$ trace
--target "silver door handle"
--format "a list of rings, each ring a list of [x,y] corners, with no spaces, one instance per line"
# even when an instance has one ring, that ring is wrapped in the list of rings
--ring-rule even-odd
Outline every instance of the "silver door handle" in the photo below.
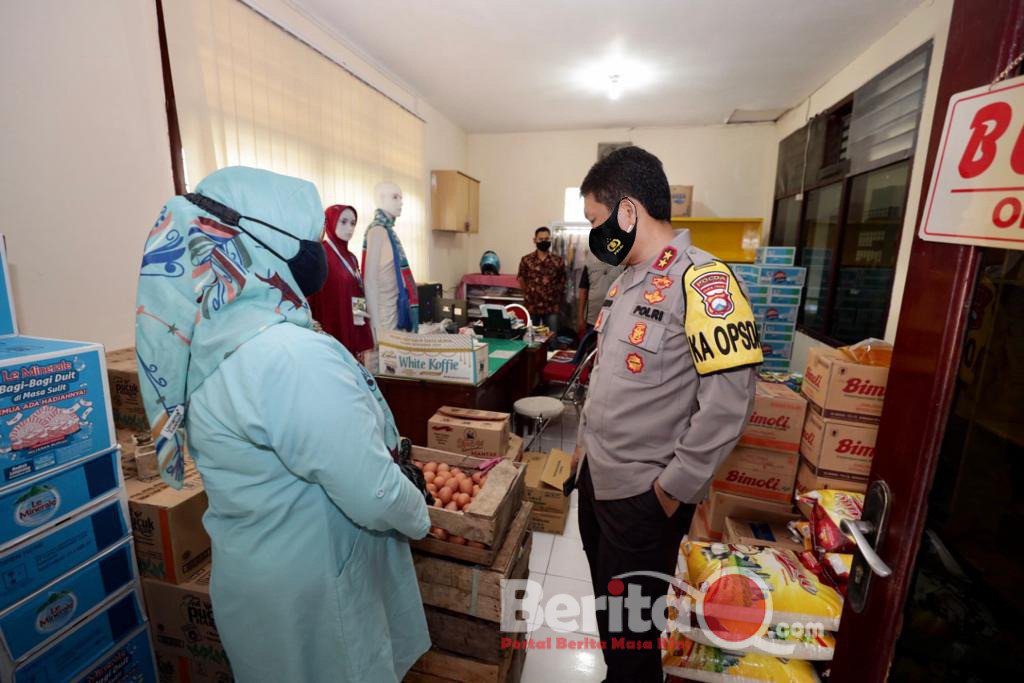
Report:
[[[873,533],[875,529],[872,523],[861,520],[850,520],[844,519],[842,523],[843,530],[852,535],[861,554],[874,573],[881,577],[886,578],[892,574],[892,570],[878,555],[870,544],[865,535]]]

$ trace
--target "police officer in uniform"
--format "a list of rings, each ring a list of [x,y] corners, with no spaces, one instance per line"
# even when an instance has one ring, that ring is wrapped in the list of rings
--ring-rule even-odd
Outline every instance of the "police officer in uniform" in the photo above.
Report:
[[[606,601],[613,609],[598,610],[597,619],[608,670],[607,681],[662,681],[658,628],[649,607],[639,616],[650,624],[641,627],[623,607],[621,618],[611,612],[637,592],[653,603],[669,589],[666,580],[644,575],[622,576],[635,571],[673,575],[680,541],[719,464],[734,447],[749,416],[754,396],[755,365],[762,361],[759,336],[750,304],[727,265],[692,245],[688,230],[675,231],[670,222],[670,191],[661,161],[636,146],[614,151],[591,168],[580,187],[591,226],[590,251],[607,264],[627,266],[608,291],[596,322],[598,354],[580,427],[574,459],[580,493],[579,525],[596,597],[619,598]]]

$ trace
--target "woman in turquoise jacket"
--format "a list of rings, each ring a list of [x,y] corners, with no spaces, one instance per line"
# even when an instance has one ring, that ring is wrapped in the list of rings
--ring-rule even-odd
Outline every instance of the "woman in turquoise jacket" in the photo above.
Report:
[[[314,332],[306,298],[318,281],[316,248],[324,220],[318,193],[311,183],[254,169],[235,167],[216,171],[199,184],[194,195],[170,199],[147,238],[139,282],[136,336],[144,399],[158,449],[162,477],[178,488],[184,475],[183,427],[210,501],[203,521],[212,541],[211,599],[219,632],[236,678],[241,681],[398,681],[430,644],[407,538],[425,537],[430,524],[424,498],[391,458],[399,442],[393,419],[370,374],[333,338]],[[204,196],[230,208],[205,203]]]

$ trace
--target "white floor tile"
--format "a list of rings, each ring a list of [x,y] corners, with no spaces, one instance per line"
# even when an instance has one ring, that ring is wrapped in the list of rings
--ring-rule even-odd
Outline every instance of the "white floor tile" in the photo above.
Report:
[[[604,679],[606,669],[601,651],[592,644],[597,638],[589,638],[590,648],[586,648],[588,637],[580,634],[561,634],[542,628],[529,635],[534,643],[550,644],[550,649],[530,649],[527,654],[522,679],[525,683],[584,683],[599,682]],[[570,644],[576,645],[579,649],[568,649]]]
[[[549,605],[552,598],[557,595],[562,594],[569,596],[580,605],[581,612],[578,616],[563,618],[563,622],[575,620],[575,624],[566,624],[574,627],[572,631],[589,635],[598,635],[595,612],[593,608],[593,589],[589,580],[579,580],[547,574],[543,586],[544,594],[542,604]],[[557,625],[547,620],[544,625],[549,628],[553,628]]]
[[[561,536],[555,538],[549,562],[546,570],[546,574],[575,579],[589,581],[590,577],[588,564],[580,539],[569,536]]]
[[[565,528],[562,535],[565,537],[577,539],[577,540],[581,538],[579,527],[578,506],[574,506],[570,511],[566,523]]]
[[[575,516],[578,508],[579,500],[579,491],[576,489],[574,489],[570,496],[570,504],[572,512],[570,512],[570,516]]]
[[[555,537],[554,535],[548,533],[534,532],[533,537],[533,542],[530,559],[529,566],[531,572],[546,573]]]

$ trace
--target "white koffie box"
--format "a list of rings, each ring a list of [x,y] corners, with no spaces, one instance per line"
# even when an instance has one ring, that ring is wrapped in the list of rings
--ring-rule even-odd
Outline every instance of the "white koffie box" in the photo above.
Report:
[[[113,448],[116,440],[110,407],[104,351],[100,344],[21,336],[0,337],[0,489],[38,474]]]

